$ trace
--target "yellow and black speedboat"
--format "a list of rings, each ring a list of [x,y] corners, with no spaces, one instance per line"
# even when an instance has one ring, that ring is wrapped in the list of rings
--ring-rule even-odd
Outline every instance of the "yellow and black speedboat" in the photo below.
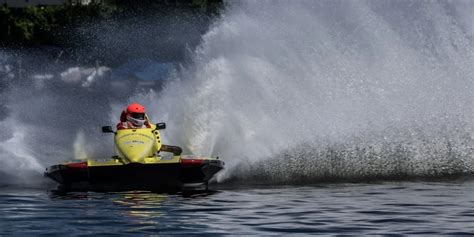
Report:
[[[59,189],[65,191],[116,191],[139,190],[164,191],[195,190],[207,190],[209,180],[224,167],[224,162],[216,158],[181,155],[182,149],[176,146],[162,145],[159,131],[167,126],[163,123],[158,123],[150,128],[138,129],[124,129],[115,131],[109,126],[102,127],[102,132],[115,134],[115,144],[118,155],[103,159],[89,159],[85,161],[71,162],[50,166],[45,170],[45,175],[59,183]]]

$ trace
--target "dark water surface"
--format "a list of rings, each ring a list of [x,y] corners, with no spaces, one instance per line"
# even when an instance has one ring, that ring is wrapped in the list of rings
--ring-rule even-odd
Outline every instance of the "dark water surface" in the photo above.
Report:
[[[469,180],[457,181],[431,182],[394,182],[363,184],[332,184],[313,186],[258,186],[218,187],[219,191],[192,195],[172,194],[161,194],[144,192],[108,193],[75,193],[60,195],[43,190],[31,189],[2,188],[0,196],[0,236],[9,235],[102,235],[109,234],[128,235],[132,234],[145,235],[164,234],[203,235],[251,234],[255,235],[282,234],[421,234],[425,235],[440,234],[474,234],[474,180]]]

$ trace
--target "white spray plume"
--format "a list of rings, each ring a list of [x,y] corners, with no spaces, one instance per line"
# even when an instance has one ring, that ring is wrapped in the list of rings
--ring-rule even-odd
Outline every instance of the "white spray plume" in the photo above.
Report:
[[[463,168],[451,170],[472,172],[473,154],[473,99],[474,60],[473,39],[466,33],[472,22],[463,27],[451,12],[456,3],[423,2],[415,1],[408,5],[397,1],[247,1],[230,4],[221,19],[203,36],[202,43],[195,53],[193,63],[187,66],[171,81],[160,95],[152,93],[136,96],[133,100],[145,102],[153,110],[152,117],[168,122],[168,130],[165,134],[172,143],[184,146],[188,152],[210,156],[218,155],[228,163],[228,174],[245,164],[257,164],[268,159],[271,167],[262,166],[250,172],[293,173],[302,172],[302,166],[310,175],[337,174],[329,168],[314,167],[332,160],[329,150],[354,154],[358,148],[364,149],[361,155],[338,155],[346,159],[345,165],[333,165],[333,169],[348,170],[355,165],[360,175],[388,175],[394,167],[381,168],[393,158],[383,157],[375,161],[380,169],[371,171],[367,157],[372,153],[404,156],[395,149],[398,145],[407,151],[408,166],[414,167],[410,175],[429,175],[432,169],[442,172],[435,165],[451,166],[435,160],[447,156],[458,161]],[[297,163],[299,167],[275,165],[275,160],[281,163]],[[421,154],[432,147],[433,155]],[[426,165],[416,166],[421,156]]]

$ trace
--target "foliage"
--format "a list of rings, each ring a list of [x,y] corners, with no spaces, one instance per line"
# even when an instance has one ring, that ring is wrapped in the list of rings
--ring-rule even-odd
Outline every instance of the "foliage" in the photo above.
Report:
[[[9,8],[4,5],[0,7],[0,41],[4,43],[16,45],[27,44],[57,43],[55,35],[59,29],[70,27],[79,22],[86,20],[99,19],[107,17],[111,10],[108,8],[93,5],[89,6],[70,6],[66,5],[54,6],[44,6],[20,8]]]
[[[175,11],[179,11],[192,8],[205,9],[209,15],[215,13],[222,2],[221,0],[165,0],[158,1],[144,0],[139,1],[119,0],[106,0],[102,1],[92,1],[92,4],[86,5],[73,5],[69,4],[53,6],[35,6],[23,8],[10,8],[5,5],[0,5],[0,45],[39,45],[43,44],[54,45],[59,45],[66,44],[69,39],[68,33],[70,30],[83,24],[126,16],[131,14],[136,15],[147,14],[151,12]]]

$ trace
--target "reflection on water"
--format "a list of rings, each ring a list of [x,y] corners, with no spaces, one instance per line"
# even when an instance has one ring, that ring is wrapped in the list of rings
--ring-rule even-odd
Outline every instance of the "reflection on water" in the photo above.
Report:
[[[124,215],[131,217],[142,217],[149,218],[158,217],[162,215],[159,209],[165,200],[166,200],[167,196],[163,194],[150,193],[136,192],[127,192],[119,195],[111,200],[114,204],[121,205],[128,207],[130,211],[125,211]],[[146,222],[152,224],[157,222]],[[143,223],[142,221],[138,223]]]
[[[110,218],[118,216],[126,221],[126,226],[131,226],[126,230],[130,232],[145,231],[151,228],[157,228],[167,223],[166,219],[174,219],[173,214],[170,210],[176,208],[173,207],[177,200],[189,200],[197,198],[205,198],[217,193],[216,191],[200,191],[172,193],[157,193],[146,191],[136,191],[109,193],[84,193],[80,192],[66,193],[55,191],[50,193],[51,200],[64,201],[64,200],[71,201],[75,200],[79,202],[85,201],[88,203],[94,203],[106,201],[107,205],[100,207],[98,206],[94,208],[88,205],[84,205],[84,213],[93,214],[97,208],[100,209],[108,207],[111,209],[105,211],[110,213],[110,216],[102,218],[102,222]],[[114,225],[122,222],[113,220],[105,222]],[[180,220],[174,220],[174,222]]]

